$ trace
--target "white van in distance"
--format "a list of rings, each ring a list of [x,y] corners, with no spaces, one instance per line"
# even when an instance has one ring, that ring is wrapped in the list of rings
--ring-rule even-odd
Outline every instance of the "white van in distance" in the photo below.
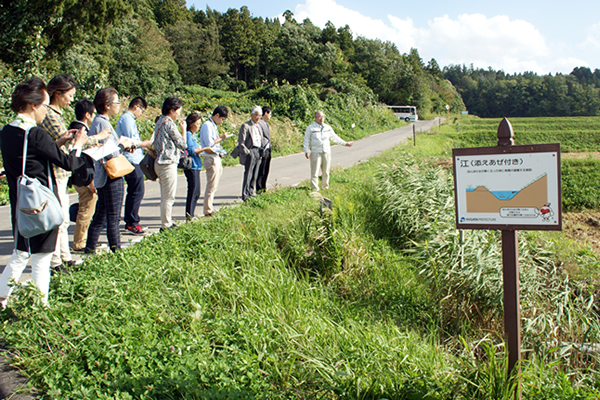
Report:
[[[407,122],[413,122],[418,121],[418,116],[416,107],[412,106],[388,106],[399,119],[403,119]]]

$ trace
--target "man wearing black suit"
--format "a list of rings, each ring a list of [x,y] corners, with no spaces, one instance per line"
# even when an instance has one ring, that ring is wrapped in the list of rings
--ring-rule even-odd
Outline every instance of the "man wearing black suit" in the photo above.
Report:
[[[262,150],[261,159],[256,186],[258,192],[264,192],[267,188],[267,180],[270,168],[271,158],[271,151],[270,128],[267,122],[271,117],[271,108],[267,106],[262,106],[262,119],[258,123],[262,130],[263,137],[262,138]]]

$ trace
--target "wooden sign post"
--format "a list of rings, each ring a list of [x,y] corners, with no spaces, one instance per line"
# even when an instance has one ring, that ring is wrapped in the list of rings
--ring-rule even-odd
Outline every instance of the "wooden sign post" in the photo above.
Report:
[[[497,135],[498,142],[496,147],[453,149],[456,221],[457,229],[501,229],[504,295],[504,325],[509,364],[509,375],[519,372],[521,355],[519,277],[518,250],[518,230],[562,230],[560,151],[560,144],[514,145],[513,130],[509,121],[505,117],[499,124]],[[514,398],[520,399],[520,388],[518,384]]]
[[[521,338],[520,331],[521,327],[520,314],[519,274],[518,251],[518,234],[516,230],[506,229],[502,229],[502,251],[503,273],[503,281],[504,291],[503,295],[504,305],[504,321],[505,339],[508,346],[508,356],[509,360],[508,369],[509,376],[513,372],[516,365],[521,359]],[[498,142],[498,146],[507,146],[514,145],[514,135],[512,127],[506,118],[501,121],[497,132]],[[517,387],[516,399],[521,399],[519,384]],[[520,372],[520,363],[516,373]]]

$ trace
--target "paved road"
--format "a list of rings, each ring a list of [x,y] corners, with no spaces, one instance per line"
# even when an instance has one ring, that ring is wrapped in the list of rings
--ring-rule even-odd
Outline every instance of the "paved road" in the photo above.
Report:
[[[412,137],[413,124],[401,128],[373,135],[355,142],[354,146],[350,148],[342,146],[332,146],[332,167],[349,167],[387,150]],[[309,162],[305,157],[303,152],[276,158],[272,160],[268,186],[294,186],[310,178],[310,169]],[[243,169],[241,165],[225,168],[216,194],[214,203],[217,209],[224,205],[241,202],[241,185],[243,177]],[[160,190],[157,182],[147,181],[145,195],[140,212],[142,226],[147,226],[151,232],[157,232],[160,226]],[[14,242],[11,231],[10,206],[0,206],[0,269],[3,270],[13,250]],[[185,177],[182,173],[178,179],[176,201],[173,210],[173,216],[176,221],[183,221],[185,213],[185,202],[187,187]],[[140,237],[123,232],[121,237],[122,247],[140,241]],[[435,121],[420,121],[415,123],[416,132],[426,131],[439,122]],[[31,273],[29,266],[24,272],[21,281],[29,279]],[[106,236],[103,230],[100,237],[100,243],[106,243]],[[203,187],[205,182],[205,172],[202,170],[201,177]],[[77,202],[77,194],[72,194],[71,203]],[[74,223],[69,229],[71,241],[73,236]],[[199,199],[199,214],[201,214],[203,199]]]

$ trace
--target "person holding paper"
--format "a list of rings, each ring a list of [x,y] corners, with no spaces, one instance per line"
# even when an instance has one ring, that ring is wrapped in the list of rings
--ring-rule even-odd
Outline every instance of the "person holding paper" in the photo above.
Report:
[[[84,251],[87,238],[87,232],[96,208],[97,198],[97,192],[93,182],[94,170],[94,160],[84,152],[82,156],[86,161],[85,165],[72,172],[70,183],[78,193],[78,208],[73,241],[72,250],[78,252]],[[95,107],[92,101],[84,97],[75,104],[75,115],[77,119],[70,124],[69,129],[84,129],[87,135],[94,118],[95,111]],[[88,138],[83,148],[85,149],[98,145],[99,141],[106,140],[111,134],[110,129],[105,129],[98,134]]]
[[[124,193],[123,177],[111,179],[100,162],[95,161],[94,184],[97,190],[98,200],[95,212],[88,231],[85,253],[90,254],[95,253],[101,229],[107,221],[107,237],[110,250],[114,252],[120,249],[119,219]],[[110,129],[111,135],[96,152],[101,152],[104,157],[119,154],[119,140],[110,122],[110,117],[118,113],[120,108],[118,93],[113,87],[99,89],[95,96],[94,104],[98,113],[94,119],[90,128],[89,136],[95,135],[106,129]]]
[[[251,119],[240,126],[238,138],[238,144],[240,164],[244,165],[244,172],[242,186],[242,191],[241,195],[242,201],[246,201],[251,197],[256,197],[256,184],[261,161],[260,150],[262,146],[263,133],[262,129],[258,123],[261,119],[262,115],[262,108],[258,106],[254,106],[251,111]]]
[[[140,224],[139,209],[145,193],[144,175],[140,167],[140,163],[144,157],[142,147],[150,147],[152,144],[150,140],[144,141],[141,140],[136,121],[144,112],[147,107],[147,103],[145,99],[141,97],[135,97],[129,104],[128,110],[124,111],[119,120],[116,126],[116,132],[119,138],[128,138],[132,141],[134,146],[129,151],[124,154],[128,161],[133,165],[135,169],[124,177],[127,184],[127,194],[125,200],[124,214],[125,230],[136,235],[143,235],[146,233]]]
[[[48,94],[50,97],[50,105],[47,113],[43,121],[39,124],[56,142],[65,154],[69,153],[70,144],[69,143],[73,138],[72,132],[68,132],[62,116],[62,109],[68,106],[72,101],[74,97],[76,89],[76,81],[69,75],[64,74],[56,76],[49,81],[47,86]],[[71,173],[57,166],[53,166],[57,181],[58,197],[61,203],[65,219],[59,229],[57,246],[52,258],[51,267],[55,270],[60,270],[75,264],[70,252],[68,231],[69,223],[69,208],[68,183]]]
[[[186,132],[186,121],[180,121],[179,126],[181,130],[181,134],[179,133],[175,122],[180,118],[183,101],[176,97],[170,97],[164,100],[162,108],[162,115],[156,124],[153,145],[156,152],[155,171],[159,180],[161,195],[161,204],[160,208],[161,222],[160,232],[175,226],[172,219],[172,208],[174,204],[177,185],[177,166],[182,150],[186,150],[186,143],[184,139]]]
[[[221,158],[225,152],[220,143],[228,137],[225,133],[219,136],[218,131],[218,126],[229,117],[227,107],[220,105],[215,108],[211,117],[202,125],[200,133],[201,147],[207,147],[211,148],[200,154],[203,156],[207,182],[205,189],[203,211],[205,216],[212,216],[215,212],[213,205],[214,196],[216,192],[223,170]]]
[[[200,113],[192,112],[186,119],[187,133],[186,140],[188,153],[192,159],[192,165],[191,169],[184,169],[184,173],[188,184],[187,189],[186,205],[185,209],[186,215],[186,220],[189,221],[196,219],[195,211],[197,206],[197,203],[201,195],[201,189],[200,172],[202,168],[202,161],[199,154],[211,149],[208,147],[200,147],[197,135],[202,121]]]

